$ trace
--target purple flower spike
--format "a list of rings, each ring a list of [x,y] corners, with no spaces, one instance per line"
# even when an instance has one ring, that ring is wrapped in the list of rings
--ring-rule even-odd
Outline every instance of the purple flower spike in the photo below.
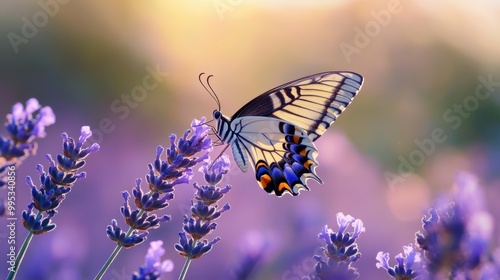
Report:
[[[213,165],[209,159],[204,160],[202,167],[198,170],[203,173],[206,181],[208,185],[216,185],[222,180],[222,176],[224,175],[229,171],[230,163],[228,156],[224,154],[222,155],[213,162]]]
[[[164,244],[161,240],[150,242],[150,247],[145,257],[145,262],[144,266],[140,267],[138,272],[135,272],[132,277],[133,280],[155,280],[160,278],[162,274],[173,271],[174,266],[173,262],[170,260],[161,261],[161,257],[164,255],[165,251],[162,246]]]
[[[41,228],[37,220],[33,220],[32,208],[36,209],[40,212],[48,213],[48,217],[44,220],[47,225],[52,217],[57,213],[56,209],[60,206],[61,202],[65,199],[66,194],[70,192],[72,187],[77,180],[85,178],[86,174],[78,171],[85,163],[82,158],[78,156],[79,152],[70,157],[65,156],[70,152],[67,149],[74,140],[65,134],[63,146],[63,154],[58,154],[56,162],[50,155],[46,155],[49,165],[47,172],[41,164],[37,164],[36,168],[40,175],[40,186],[38,190],[29,175],[26,180],[27,185],[31,188],[31,193],[33,202],[29,207],[28,211],[23,211],[23,222],[26,228],[36,234],[48,232],[56,228],[48,226]],[[33,102],[28,106],[31,110],[37,108],[37,103]],[[42,221],[41,226],[45,225]],[[80,148],[77,150],[86,150]],[[72,152],[76,152],[75,148]],[[82,134],[84,133],[82,128]]]
[[[389,253],[379,252],[378,251],[376,258],[376,259],[378,262],[376,265],[377,268],[383,268],[387,270],[389,269],[389,264],[388,264],[390,256]]]
[[[314,271],[303,277],[303,279],[317,280],[324,279],[344,279],[349,280],[358,278],[359,274],[356,268],[351,265],[358,260],[361,256],[358,249],[356,241],[361,232],[365,231],[362,221],[349,215],[344,215],[341,211],[336,215],[339,228],[337,233],[325,226],[317,236],[326,243],[326,247],[320,247],[323,251],[325,259],[321,256],[317,255],[313,257],[318,261],[314,267]],[[344,233],[351,223],[354,229],[353,233]]]
[[[348,215],[347,216],[345,215],[341,212],[340,211],[337,215],[337,224],[339,225],[339,229],[338,231],[341,235],[349,225],[350,223],[354,221],[354,219],[352,216]]]
[[[173,134],[169,137],[170,142],[170,146],[167,150],[159,145],[156,149],[153,163],[148,164],[149,173],[145,176],[148,192],[144,192],[141,187],[142,182],[141,178],[136,180],[135,186],[132,190],[132,194],[134,199],[134,205],[138,208],[133,210],[128,201],[130,195],[127,191],[123,193],[124,201],[124,205],[119,209],[126,223],[134,230],[138,232],[147,232],[151,229],[158,228],[161,223],[171,220],[169,215],[158,216],[152,212],[166,208],[169,204],[168,201],[174,198],[173,192],[175,187],[179,185],[189,183],[193,175],[192,167],[203,160],[208,156],[208,152],[212,147],[212,143],[208,135],[211,127],[204,125],[200,125],[199,121],[195,120],[191,129],[187,130],[181,138]],[[110,225],[107,232],[109,237],[120,245],[126,244],[125,239],[120,237],[115,225]],[[83,141],[90,136],[90,130],[82,131],[82,136],[79,142]],[[142,242],[141,239],[139,243],[129,242],[126,245],[130,247]]]
[[[26,103],[26,107],[25,109],[21,103],[17,103],[13,106],[12,113],[7,116],[8,123],[7,128],[9,132],[16,143],[28,143],[32,141],[36,138],[43,138],[46,136],[45,131],[45,127],[55,123],[55,115],[50,107],[45,107],[41,108],[41,106],[35,98],[31,98]],[[36,115],[33,114],[40,109],[39,113]]]
[[[422,273],[420,266],[415,266],[415,264],[421,262],[420,253],[415,251],[412,244],[407,246],[403,246],[405,256],[403,258],[403,254],[398,254],[395,258],[398,264],[393,267],[390,267],[389,262],[389,253],[385,253],[381,252],[378,253],[376,259],[379,262],[376,264],[377,268],[384,268],[393,278],[398,280],[405,279],[409,280],[418,278]]]
[[[493,224],[494,219],[491,214],[486,211],[484,194],[477,178],[472,174],[465,172],[459,172],[456,177],[453,193],[445,199],[440,200],[434,209],[429,210],[430,217],[423,216],[423,231],[416,232],[416,243],[423,252],[424,257],[430,276],[435,278],[441,276],[450,278],[461,277],[467,278],[481,267],[485,260],[489,258],[487,250],[493,235]]]
[[[42,107],[35,98],[31,98],[26,103],[26,108],[20,103],[16,103],[12,108],[12,113],[7,115],[7,121],[6,126],[9,133],[8,137],[0,136],[0,188],[6,185],[6,171],[8,167],[15,166],[19,166],[28,156],[36,153],[37,145],[34,139],[46,137],[45,128],[55,123],[55,115],[50,107]]]
[[[205,160],[204,165],[198,170],[204,174],[206,180],[209,185],[198,186],[195,182],[194,186],[196,190],[192,204],[190,217],[186,216],[184,220],[183,232],[179,233],[180,239],[179,243],[174,246],[179,254],[188,258],[188,260],[199,258],[210,250],[214,244],[221,239],[217,237],[211,242],[202,239],[216,229],[217,225],[214,221],[220,217],[222,213],[230,209],[229,204],[225,204],[221,209],[217,204],[231,188],[229,185],[222,189],[216,186],[222,179],[222,176],[228,172],[230,165],[228,157],[223,155],[212,164],[209,160]]]

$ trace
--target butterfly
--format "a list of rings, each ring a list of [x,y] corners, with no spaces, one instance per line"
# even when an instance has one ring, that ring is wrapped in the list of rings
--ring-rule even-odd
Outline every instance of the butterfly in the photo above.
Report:
[[[348,106],[359,91],[363,83],[363,77],[357,73],[345,71],[330,71],[307,76],[276,87],[256,97],[241,108],[230,118],[221,113],[219,100],[215,93],[213,95],[220,108],[213,111],[213,118],[216,122],[215,132],[221,141],[231,146],[235,162],[243,172],[247,172],[249,164],[254,168],[257,182],[266,192],[280,196],[286,193],[296,196],[304,189],[309,190],[306,184],[307,179],[314,179],[319,183],[323,183],[314,171],[318,164],[316,160],[318,152],[313,142],[319,138]]]

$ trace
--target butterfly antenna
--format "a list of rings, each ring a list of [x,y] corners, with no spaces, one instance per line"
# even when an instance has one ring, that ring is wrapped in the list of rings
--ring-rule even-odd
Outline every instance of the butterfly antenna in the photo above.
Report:
[[[220,101],[217,95],[214,91],[210,84],[210,78],[214,76],[213,75],[209,75],[206,80],[206,86],[202,79],[201,79],[204,74],[205,76],[205,73],[203,72],[201,73],[200,73],[198,78],[200,83],[209,94],[215,101],[217,104],[219,112],[220,110]],[[208,84],[208,88],[207,86]]]
[[[221,104],[219,99],[217,95],[213,89],[210,83],[210,78],[214,77],[212,76],[214,75],[209,75],[207,78],[207,84],[209,88],[216,100],[216,102],[218,106],[218,109],[220,112],[221,108]]]

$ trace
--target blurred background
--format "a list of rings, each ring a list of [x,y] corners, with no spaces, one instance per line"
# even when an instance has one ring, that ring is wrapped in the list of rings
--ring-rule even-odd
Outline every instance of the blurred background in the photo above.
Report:
[[[206,256],[192,262],[186,279],[230,279],[243,254],[257,251],[265,243],[264,256],[251,279],[298,279],[314,266],[313,255],[320,253],[317,235],[325,224],[337,230],[335,213],[342,212],[363,220],[366,230],[358,241],[362,257],[356,264],[362,279],[386,279],[386,272],[375,268],[375,257],[378,251],[390,252],[391,258],[402,251],[402,246],[413,242],[415,232],[421,229],[421,218],[439,195],[451,191],[457,171],[466,170],[478,176],[486,194],[487,208],[497,221],[500,216],[500,145],[500,36],[500,4],[496,1],[329,1],[323,0],[303,1],[221,0],[199,1],[77,1],[61,0],[0,1],[0,114],[6,115],[14,104],[35,96],[43,106],[51,106],[57,117],[56,124],[47,129],[47,138],[39,140],[38,155],[28,158],[18,170],[17,201],[19,216],[30,201],[30,191],[23,181],[27,175],[37,178],[36,163],[47,165],[44,155],[60,153],[62,131],[78,138],[81,125],[90,125],[102,150],[89,157],[85,169],[88,178],[77,183],[55,215],[56,231],[33,238],[17,279],[90,279],[96,274],[116,245],[106,237],[106,227],[114,217],[125,228],[118,210],[123,203],[121,192],[133,188],[136,178],[143,178],[159,144],[167,147],[170,133],[183,134],[194,118],[209,117],[217,105],[197,80],[200,72],[213,74],[212,86],[221,100],[223,112],[229,116],[253,97],[273,87],[304,76],[328,70],[351,70],[365,76],[363,88],[347,111],[316,143],[319,151],[317,172],[325,184],[309,181],[310,192],[279,198],[268,195],[257,186],[252,171],[245,174],[234,166],[224,182],[234,187],[223,201],[232,206],[218,221],[218,227],[211,237],[219,236],[223,239]],[[173,248],[195,189],[190,184],[176,188],[175,198],[165,211],[173,220],[152,231],[147,241],[140,246],[121,252],[103,279],[126,279],[142,265],[150,241],[162,239],[166,250],[165,256],[175,263],[174,271],[161,279],[176,279],[185,261]],[[27,231],[18,224],[18,244],[23,241]],[[491,245],[496,248],[498,241],[498,224]],[[5,236],[3,232],[0,247],[6,253]],[[213,153],[214,158],[223,147],[219,147]],[[197,175],[194,182],[203,180]]]

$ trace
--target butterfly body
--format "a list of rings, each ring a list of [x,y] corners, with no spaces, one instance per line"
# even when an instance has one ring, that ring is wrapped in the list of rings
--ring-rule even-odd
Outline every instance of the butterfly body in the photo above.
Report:
[[[273,193],[279,196],[289,193],[295,196],[303,189],[309,189],[306,184],[306,180],[311,178],[321,183],[320,179],[315,172],[315,168],[318,164],[316,160],[318,152],[313,142],[320,137],[350,103],[361,87],[364,78],[354,72],[324,72],[299,79],[272,89],[258,96],[241,108],[230,118],[225,116],[218,110],[213,111],[213,117],[217,122],[216,132],[222,142],[231,145],[236,163],[243,172],[247,172],[249,164],[254,168],[257,180],[261,187],[269,193]]]

